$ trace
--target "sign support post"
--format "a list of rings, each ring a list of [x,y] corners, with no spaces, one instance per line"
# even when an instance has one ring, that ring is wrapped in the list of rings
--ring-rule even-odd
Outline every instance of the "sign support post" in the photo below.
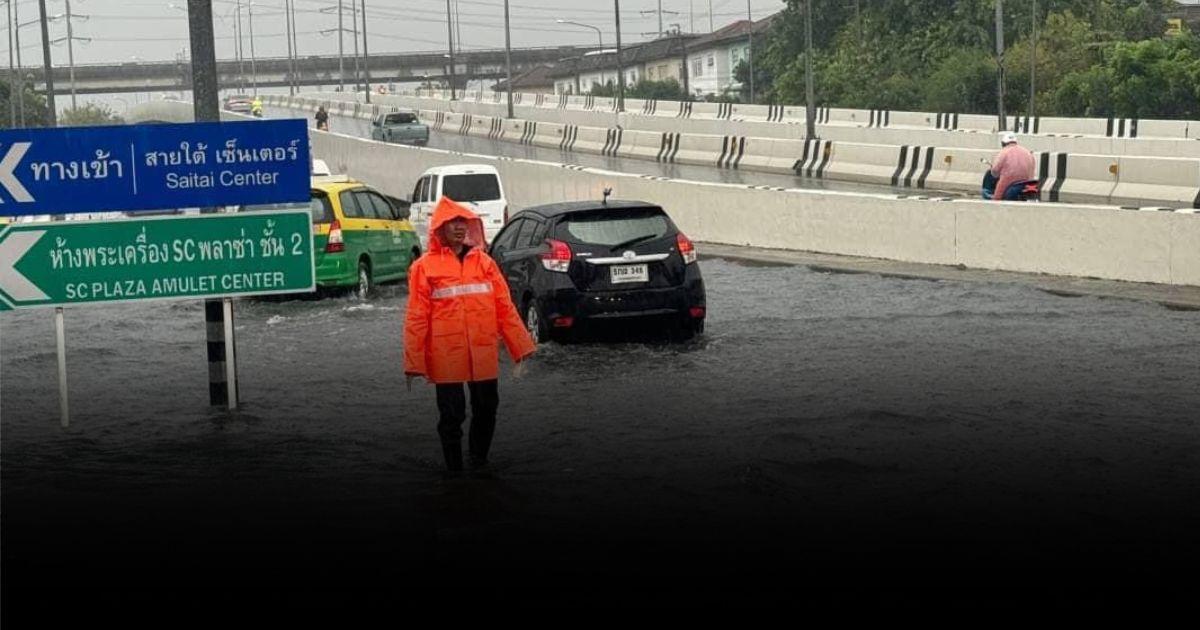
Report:
[[[234,326],[232,302],[231,298],[226,297],[221,300],[223,309],[224,329],[224,352],[226,376],[226,381],[228,388],[228,409],[235,412],[238,407],[238,391],[237,382]]]
[[[192,62],[194,118],[197,122],[220,121],[220,114],[211,0],[188,0],[189,30]],[[224,314],[228,309],[223,307],[220,300],[205,300],[206,340],[209,375],[210,406],[226,406],[230,402],[229,389],[236,376],[236,365],[231,370],[227,365],[233,358],[227,353],[222,357],[222,346],[230,346],[233,342],[225,338],[227,328],[222,325],[225,318]],[[208,213],[215,212],[217,208],[203,208],[201,212]],[[234,379],[229,378],[228,374],[234,374]]]
[[[63,307],[56,307],[55,312],[55,320],[57,344],[58,371],[60,404],[60,426],[65,429],[69,426],[69,404],[67,380],[64,317],[64,311]]]

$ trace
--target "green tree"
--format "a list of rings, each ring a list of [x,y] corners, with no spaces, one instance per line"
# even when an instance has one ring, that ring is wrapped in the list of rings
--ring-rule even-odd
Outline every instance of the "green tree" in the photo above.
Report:
[[[88,103],[82,106],[65,109],[60,117],[60,126],[90,126],[124,124],[124,119],[116,114],[106,105],[94,103]]]
[[[49,113],[45,98],[41,95],[34,93],[27,84],[24,88],[22,99],[25,111],[25,126],[30,127],[43,127],[48,124]],[[10,126],[9,106],[14,94],[13,86],[6,80],[0,80],[0,128],[6,128]]]
[[[641,80],[627,91],[628,98],[670,100],[686,100],[688,96],[684,91],[681,84],[675,78],[670,78],[663,80]]]

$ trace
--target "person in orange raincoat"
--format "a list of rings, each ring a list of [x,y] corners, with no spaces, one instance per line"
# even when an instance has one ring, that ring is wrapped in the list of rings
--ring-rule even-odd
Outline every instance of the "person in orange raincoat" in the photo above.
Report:
[[[409,389],[414,378],[422,377],[435,384],[440,418],[438,430],[448,471],[463,470],[462,434],[466,403],[462,384],[467,383],[471,398],[472,418],[469,435],[469,451],[471,468],[485,467],[494,431],[498,404],[499,338],[516,364],[514,376],[519,377],[524,368],[523,362],[536,348],[511,300],[505,279],[499,268],[483,249],[486,245],[482,220],[467,208],[443,196],[435,208],[430,222],[428,250],[409,269],[409,293],[404,332],[404,368]]]

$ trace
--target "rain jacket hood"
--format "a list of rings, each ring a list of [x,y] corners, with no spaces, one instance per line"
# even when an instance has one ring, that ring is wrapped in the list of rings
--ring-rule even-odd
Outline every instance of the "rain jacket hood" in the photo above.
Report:
[[[485,231],[482,219],[464,205],[454,201],[448,197],[442,196],[434,210],[429,226],[428,250],[433,251],[440,251],[445,245],[442,241],[440,234],[441,227],[453,219],[462,218],[468,220],[467,235],[464,243],[471,247],[486,247]]]

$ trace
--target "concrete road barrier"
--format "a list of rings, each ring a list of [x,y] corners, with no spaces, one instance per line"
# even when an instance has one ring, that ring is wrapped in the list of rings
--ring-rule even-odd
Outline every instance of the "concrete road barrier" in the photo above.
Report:
[[[896,146],[833,143],[831,151],[831,159],[822,172],[822,176],[834,179],[849,179],[871,183],[897,185],[892,183],[896,174],[898,159]],[[917,187],[918,181],[924,182],[925,172],[909,178],[911,187]],[[904,178],[900,178],[901,185],[904,185]]]
[[[1171,207],[1200,207],[1200,161],[1185,159],[1152,158],[1134,158],[1127,157],[1118,159],[1118,181],[1110,196],[1110,204],[1138,206],[1144,198],[1158,200]]]
[[[1055,201],[1066,200],[1097,203],[1108,203],[1118,182],[1119,166],[1117,158],[1106,156],[1076,155],[1070,154],[1067,160],[1067,176],[1056,185],[1058,198],[1048,200]]]

